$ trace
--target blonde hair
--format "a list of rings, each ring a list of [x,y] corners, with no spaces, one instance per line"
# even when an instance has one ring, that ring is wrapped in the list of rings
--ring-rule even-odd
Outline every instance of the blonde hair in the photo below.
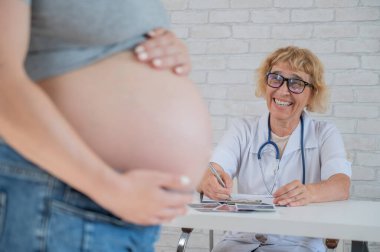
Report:
[[[266,75],[276,63],[286,63],[294,71],[301,71],[311,76],[310,84],[314,87],[311,89],[312,93],[310,103],[306,106],[306,110],[313,112],[325,112],[328,105],[329,91],[324,79],[324,69],[322,64],[315,54],[313,54],[310,50],[293,46],[287,46],[289,47],[280,48],[269,55],[262,63],[257,72],[257,87],[255,93],[257,97],[264,97],[266,93]]]

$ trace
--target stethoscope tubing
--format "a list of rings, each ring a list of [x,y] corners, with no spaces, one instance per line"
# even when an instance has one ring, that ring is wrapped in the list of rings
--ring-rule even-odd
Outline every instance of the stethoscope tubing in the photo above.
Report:
[[[303,172],[302,180],[302,184],[305,184],[306,165],[305,161],[304,146],[304,126],[302,114],[300,118],[301,122],[301,132],[300,141],[302,162]]]
[[[271,132],[270,119],[270,115],[269,113],[268,120],[268,140],[260,146],[259,150],[258,151],[258,157],[262,178],[267,189],[270,194],[272,194],[274,188],[277,182],[279,170],[280,154],[279,148],[276,143],[271,140]],[[275,149],[277,164],[277,170],[276,170],[274,183],[271,189],[270,191],[265,181],[265,179],[262,167],[260,163],[262,155],[262,151],[266,145],[272,145]],[[302,183],[305,184],[305,179],[306,167],[304,149],[304,123],[302,115],[300,117],[301,126],[301,130],[300,143],[301,149],[302,169],[303,173],[302,178]]]

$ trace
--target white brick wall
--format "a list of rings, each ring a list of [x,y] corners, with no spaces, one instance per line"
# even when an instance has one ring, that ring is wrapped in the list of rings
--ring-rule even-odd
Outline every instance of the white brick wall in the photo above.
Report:
[[[331,89],[331,105],[326,115],[314,115],[335,123],[342,133],[353,168],[351,195],[352,199],[380,200],[380,0],[221,0],[162,0],[169,13],[173,31],[188,44],[193,62],[193,70],[191,77],[198,85],[204,98],[208,104],[214,131],[214,140],[216,144],[227,128],[232,119],[240,116],[249,117],[259,115],[266,110],[265,103],[254,96],[254,71],[269,52],[279,47],[287,45],[295,45],[311,49],[320,57],[326,68],[326,78]],[[158,252],[176,251],[176,246],[181,230],[164,228],[157,248]],[[189,242],[189,251],[208,251],[208,230],[196,230]],[[380,251],[380,244],[370,242],[370,251]],[[220,239],[222,232],[216,231],[216,240]],[[344,247],[348,252],[347,242]]]

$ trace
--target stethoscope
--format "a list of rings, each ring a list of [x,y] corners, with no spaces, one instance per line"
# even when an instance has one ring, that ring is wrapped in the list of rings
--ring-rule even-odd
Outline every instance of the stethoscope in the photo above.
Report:
[[[264,183],[267,190],[270,195],[272,195],[273,191],[278,179],[279,169],[280,156],[280,152],[278,147],[276,143],[271,140],[271,134],[270,119],[270,115],[269,113],[268,120],[268,140],[260,146],[258,153],[258,157],[261,174]],[[265,180],[263,169],[261,163],[262,152],[263,150],[267,145],[271,145],[273,146],[275,150],[276,162],[276,167],[274,171],[275,175],[274,182],[271,188],[269,187],[268,186]],[[302,183],[305,184],[305,167],[304,146],[304,126],[302,114],[300,118],[301,126],[301,133],[300,142],[301,150],[302,164],[303,170]]]

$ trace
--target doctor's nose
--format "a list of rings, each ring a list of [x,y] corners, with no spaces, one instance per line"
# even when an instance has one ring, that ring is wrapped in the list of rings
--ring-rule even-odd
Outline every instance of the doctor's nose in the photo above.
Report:
[[[290,92],[287,85],[288,85],[288,84],[287,80],[284,80],[284,83],[278,88],[277,92],[281,93],[282,94],[290,94]]]

